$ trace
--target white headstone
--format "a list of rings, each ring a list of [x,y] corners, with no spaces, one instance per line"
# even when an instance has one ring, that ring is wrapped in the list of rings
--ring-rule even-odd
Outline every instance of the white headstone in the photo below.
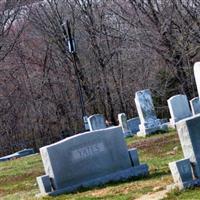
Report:
[[[187,158],[185,159],[183,159],[169,163],[169,167],[171,171],[174,181],[175,185],[178,186],[179,189],[182,189],[187,188],[187,187],[189,184],[194,185],[190,183],[194,182],[193,181],[193,177],[192,168],[190,162],[191,161]]]
[[[101,129],[105,129],[106,127],[105,119],[103,115],[101,114],[97,114],[90,116],[88,119],[88,123],[90,131],[98,130]]]
[[[177,122],[176,126],[182,149],[183,153],[185,159],[173,162],[169,164],[175,184],[175,186],[178,186],[180,190],[181,189],[200,185],[200,154],[199,150],[200,144],[200,115],[194,115],[196,116],[189,117],[178,122]]]
[[[146,89],[147,90],[144,90],[136,92],[135,96],[135,100],[136,106],[140,120],[141,124],[139,126],[140,132],[137,133],[138,136],[145,136],[148,134],[155,132],[164,128],[165,130],[166,126],[164,127],[163,127],[161,122],[160,119],[157,119],[152,99],[150,90]]]
[[[128,127],[126,114],[125,113],[122,113],[118,114],[119,127],[120,125],[122,128],[123,133],[125,137],[133,135],[132,134],[132,133],[130,129]]]
[[[190,105],[192,110],[192,114],[195,115],[200,113],[200,102],[199,97],[196,97],[191,100],[190,101]]]
[[[175,126],[176,122],[177,122],[185,118],[192,116],[192,114],[189,105],[188,100],[186,95],[177,95],[173,96],[167,100],[168,105],[171,117],[170,122],[171,126]]]
[[[200,96],[200,62],[196,62],[194,65],[194,75],[196,83],[198,94],[199,98]]]
[[[112,181],[119,181],[119,180],[137,176],[142,176],[148,174],[148,166],[145,164],[140,164],[139,161],[136,149],[128,150],[124,138],[121,127],[110,128],[104,129],[84,133],[70,137],[58,142],[41,148],[40,151],[46,175],[37,178],[38,183],[40,190],[43,195],[47,194],[54,195],[74,191],[81,187],[88,187],[100,185]],[[48,184],[51,183],[51,186]]]
[[[194,173],[195,176],[199,178],[200,178],[200,154],[199,150],[200,144],[200,133],[199,135],[200,129],[200,115],[196,115],[182,120],[177,123],[176,126],[179,137],[179,141],[180,140],[183,152],[185,158],[189,158],[191,163],[193,163]]]
[[[83,118],[85,129],[86,131],[89,130],[88,118],[89,117],[85,116]]]

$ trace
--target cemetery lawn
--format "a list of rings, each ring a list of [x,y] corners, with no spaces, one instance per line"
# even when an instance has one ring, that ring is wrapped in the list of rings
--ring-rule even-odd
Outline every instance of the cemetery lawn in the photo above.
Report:
[[[137,138],[132,137],[125,140],[130,148],[137,147],[139,152],[140,162],[149,164],[150,172],[149,176],[135,180],[131,179],[124,182],[110,183],[103,186],[87,190],[81,190],[75,193],[62,195],[55,197],[48,197],[40,198],[40,200],[49,200],[53,199],[58,200],[93,200],[97,199],[108,200],[121,200],[138,199],[141,197],[146,197],[142,199],[150,200],[152,194],[159,194],[159,192],[165,191],[166,185],[172,184],[173,182],[168,165],[169,162],[183,158],[182,152],[177,133],[173,129],[169,133],[153,135],[153,136],[145,138]],[[39,193],[38,187],[36,183],[36,177],[44,174],[43,167],[40,154],[31,156],[1,163],[0,164],[0,200],[25,200],[38,199],[34,196]],[[167,194],[166,200],[181,199],[199,199],[200,193],[200,188],[193,189],[187,190],[180,192],[175,190]]]

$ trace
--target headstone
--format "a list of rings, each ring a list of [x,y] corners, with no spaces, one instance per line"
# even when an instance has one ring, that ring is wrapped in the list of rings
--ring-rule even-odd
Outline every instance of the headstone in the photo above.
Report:
[[[89,130],[88,117],[86,116],[84,116],[83,119],[85,130],[88,131]]]
[[[131,161],[133,166],[139,166],[140,165],[138,153],[136,148],[133,148],[128,150]]]
[[[38,182],[39,189],[41,193],[41,194],[46,195],[44,194],[48,193],[52,191],[52,188],[51,181],[48,175],[44,175],[36,178],[37,180],[37,184]]]
[[[145,136],[152,133],[157,131],[166,129],[167,127],[166,125],[162,125],[161,121],[156,116],[152,98],[150,90],[146,89],[147,90],[144,90],[136,92],[135,96],[135,100],[136,106],[140,120],[141,124],[139,126],[140,131],[136,134],[139,136]]]
[[[188,159],[184,159],[169,163],[169,167],[171,171],[175,185],[178,186],[179,189],[183,189],[189,186],[193,181],[192,168],[191,170],[190,160]]]
[[[167,100],[170,113],[171,117],[170,119],[170,123],[172,127],[175,127],[175,124],[179,121],[185,118],[192,116],[192,114],[189,105],[188,100],[186,95],[176,95]]]
[[[127,119],[127,118],[125,113],[122,113],[118,114],[118,116],[119,126],[123,128],[122,129],[124,136],[125,137],[131,136],[132,134],[131,130],[128,128]]]
[[[175,185],[170,186],[169,189],[174,189],[174,186],[178,186],[180,190],[181,189],[195,186],[200,185],[200,154],[199,150],[200,146],[200,133],[199,135],[200,127],[200,115],[196,115],[182,120],[177,123],[176,126],[185,159],[180,160],[169,164],[170,169],[175,183]]]
[[[189,158],[194,168],[194,175],[199,178],[200,178],[200,150],[199,152],[200,146],[200,116],[198,115],[182,120],[176,124],[177,130],[181,144],[183,152],[185,158]]]
[[[148,174],[148,166],[145,164],[139,164],[137,153],[135,149],[128,151],[124,138],[121,127],[112,127],[110,128],[89,132],[88,132],[70,137],[58,142],[41,148],[40,151],[46,175],[37,178],[39,187],[41,190],[41,194],[57,195],[60,194],[74,191],[81,187],[89,187],[101,185],[111,181],[118,181],[122,179],[126,179],[132,177],[143,176]],[[48,180],[51,180],[51,190],[49,193],[49,185]]]
[[[9,155],[5,156],[0,158],[0,162],[1,162],[14,159],[27,156],[35,153],[33,148],[28,148],[30,149],[25,149]]]
[[[105,129],[106,127],[105,119],[103,115],[101,114],[97,114],[90,116],[88,119],[88,123],[90,131],[98,130],[101,129]]]
[[[127,122],[128,129],[131,130],[132,134],[134,134],[138,132],[139,131],[139,127],[140,121],[139,117],[135,117],[135,118],[128,119]]]
[[[194,65],[194,75],[197,87],[198,95],[199,98],[200,96],[200,62],[196,62]]]
[[[196,97],[191,100],[190,101],[190,105],[192,110],[192,114],[195,115],[200,113],[200,102],[199,97]]]

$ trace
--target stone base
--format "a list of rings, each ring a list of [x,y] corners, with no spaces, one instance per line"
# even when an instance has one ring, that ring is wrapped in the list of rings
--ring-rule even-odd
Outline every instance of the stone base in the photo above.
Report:
[[[166,188],[168,192],[169,190],[169,192],[177,188],[180,190],[191,188],[195,187],[200,186],[200,179],[196,179],[194,180],[185,182],[184,181],[182,186],[180,185],[174,184],[168,185]]]
[[[130,137],[134,135],[131,131],[125,131],[127,132],[123,132],[124,137]]]
[[[170,118],[169,121],[169,127],[172,128],[176,128],[176,123],[184,119],[189,118],[192,116],[193,115],[186,117],[182,119],[178,118],[180,119],[177,118],[173,119],[175,118]]]
[[[146,164],[143,164],[136,166],[114,173],[108,175],[84,182],[64,188],[58,190],[50,191],[52,192],[48,192],[40,191],[43,192],[36,196],[44,196],[49,195],[54,196],[59,195],[65,193],[69,193],[77,190],[81,188],[88,188],[102,185],[111,181],[115,181],[114,182],[122,180],[126,180],[130,178],[136,177],[145,176],[148,174],[148,167]],[[42,188],[46,188],[44,185]]]
[[[157,127],[143,129],[138,132],[137,131],[137,136],[140,137],[146,137],[146,136],[156,132],[159,131],[167,131],[168,130],[168,126],[165,124],[163,124]]]

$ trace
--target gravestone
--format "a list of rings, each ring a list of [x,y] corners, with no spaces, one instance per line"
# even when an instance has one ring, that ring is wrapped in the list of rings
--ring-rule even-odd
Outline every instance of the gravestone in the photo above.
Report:
[[[200,178],[200,151],[199,153],[200,145],[200,116],[196,115],[182,120],[176,124],[177,128],[177,130],[181,144],[183,152],[185,158],[189,158],[194,167],[194,173],[196,177]]]
[[[119,126],[122,127],[122,130],[125,137],[131,136],[132,134],[131,130],[128,128],[127,119],[127,118],[125,113],[122,113],[118,114],[118,116]]]
[[[139,130],[141,130],[136,134],[139,136],[145,136],[159,130],[166,130],[167,128],[167,126],[162,124],[160,120],[161,119],[158,119],[156,115],[150,90],[146,89],[146,90],[139,91],[135,93],[135,101],[137,110],[140,120]]]
[[[183,163],[179,163],[179,161],[174,162],[174,164],[170,164],[170,165],[175,167],[170,167],[175,183],[180,189],[192,186],[199,185],[200,183],[200,150],[199,152],[200,146],[200,115],[196,115],[182,120],[177,123],[176,126],[180,142],[181,142],[182,149],[184,156],[185,159],[189,159],[190,167],[189,166],[188,161],[184,161]],[[191,168],[194,178],[191,179],[190,171],[189,168]],[[185,177],[183,181],[183,178],[182,178],[178,180],[178,176],[181,177]],[[183,169],[183,168],[185,168],[185,173]],[[180,165],[180,167],[177,166]],[[184,182],[184,184],[181,183]]]
[[[88,117],[86,116],[84,116],[83,119],[85,130],[88,131],[89,130]]]
[[[9,155],[5,156],[0,158],[0,162],[6,161],[14,159],[23,157],[31,155],[35,153],[33,148],[28,148],[30,149],[25,149]]]
[[[173,162],[169,163],[169,167],[171,171],[175,185],[178,186],[179,189],[184,189],[184,188],[192,186],[193,180],[192,170],[191,166],[190,161],[189,159],[183,159]]]
[[[135,117],[135,118],[128,119],[127,121],[128,129],[131,130],[132,134],[136,134],[139,130],[139,127],[140,121],[139,117]]]
[[[198,97],[200,97],[200,62],[196,62],[194,65],[194,75],[196,83],[198,93]]]
[[[96,130],[103,129],[107,128],[106,125],[104,116],[101,114],[96,114],[91,116],[88,118],[88,120],[89,130],[92,131]]]
[[[186,159],[184,159],[169,163],[169,167],[171,171],[173,177],[174,183],[174,185],[171,185],[167,187],[170,189],[175,189],[175,187],[177,187],[181,190],[187,188],[193,187],[195,186],[199,186],[200,183],[200,179],[193,179],[193,175],[192,168],[190,161],[187,157]]]
[[[173,96],[167,100],[168,105],[171,117],[170,120],[170,125],[173,127],[175,127],[175,124],[179,121],[185,118],[192,116],[192,114],[189,105],[188,100],[186,95],[176,95],[174,96]]]
[[[190,101],[190,105],[192,110],[192,114],[195,115],[200,113],[200,102],[199,97],[196,97],[191,100]]]
[[[148,174],[148,167],[145,163],[140,165],[136,149],[132,149],[128,151],[124,138],[121,127],[112,127],[110,128],[84,133],[70,137],[56,143],[40,148],[41,155],[45,171],[45,175],[36,178],[42,195],[56,195],[77,190],[79,188],[96,186],[104,184],[110,181],[117,181],[126,179],[132,177],[143,176]]]

